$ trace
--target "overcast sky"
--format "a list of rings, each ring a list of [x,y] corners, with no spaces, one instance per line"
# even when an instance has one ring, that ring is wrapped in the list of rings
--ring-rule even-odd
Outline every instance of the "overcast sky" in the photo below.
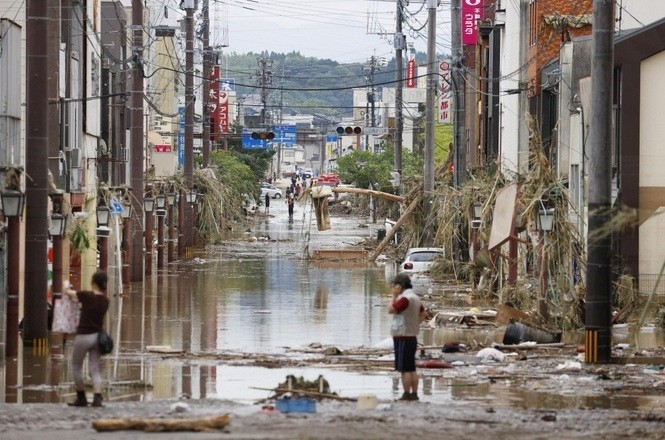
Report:
[[[221,43],[221,33],[217,31],[225,22],[228,33],[228,46],[224,51],[241,53],[266,51],[283,52],[299,51],[302,55],[333,59],[340,62],[364,62],[372,55],[389,58],[394,54],[392,41],[395,24],[396,5],[394,0],[211,0],[211,19],[215,20],[211,42]],[[426,28],[427,10],[418,0],[411,0],[407,15],[408,20],[404,27],[408,42],[414,43],[417,50],[426,52]],[[450,40],[448,28],[450,19],[449,2],[443,1],[437,14],[437,53],[449,52]],[[151,0],[151,4],[157,6],[152,14],[163,15],[164,6],[168,10],[170,22],[178,13],[179,0]]]

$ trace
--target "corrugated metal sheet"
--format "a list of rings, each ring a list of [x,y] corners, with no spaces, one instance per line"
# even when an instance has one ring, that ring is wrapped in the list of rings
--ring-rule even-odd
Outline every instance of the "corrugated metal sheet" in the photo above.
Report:
[[[20,151],[21,133],[21,91],[22,87],[21,74],[22,59],[21,52],[21,38],[22,30],[19,25],[7,19],[0,19],[0,164],[21,163]]]
[[[0,116],[20,118],[21,110],[20,100],[21,86],[21,31],[21,27],[15,23],[7,19],[0,19],[0,64]]]

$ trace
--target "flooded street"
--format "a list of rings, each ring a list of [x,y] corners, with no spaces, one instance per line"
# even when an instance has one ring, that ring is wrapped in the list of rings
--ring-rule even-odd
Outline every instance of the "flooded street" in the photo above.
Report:
[[[272,390],[290,374],[312,380],[323,375],[333,391],[348,398],[370,393],[383,402],[392,402],[402,394],[398,377],[393,371],[389,337],[390,315],[386,314],[388,283],[395,273],[395,264],[307,260],[316,250],[348,247],[375,236],[380,225],[367,223],[364,218],[332,217],[332,230],[317,232],[314,218],[299,205],[293,222],[287,220],[286,204],[279,199],[272,202],[270,215],[257,215],[254,224],[222,245],[201,249],[191,261],[173,264],[153,276],[145,284],[126,287],[123,295],[112,296],[108,325],[120,351],[104,358],[105,398],[109,405],[171,401],[184,398],[203,403],[211,399],[251,406],[271,396]],[[594,384],[592,376],[577,376],[554,370],[549,352],[528,352],[523,359],[531,363],[473,364],[447,370],[421,369],[421,402],[445,409],[453,405],[466,412],[478,407],[550,411],[589,409],[665,413],[664,379],[656,379],[652,390],[633,392],[630,384],[616,385],[609,393],[606,384]],[[70,366],[71,340],[61,356],[38,356],[26,349],[16,359],[5,359],[0,370],[0,401],[6,403],[61,403],[71,399],[74,393]],[[419,339],[425,346],[440,346],[453,340],[484,346],[501,341],[504,329],[491,326],[468,329],[456,327],[424,328]],[[452,287],[423,280],[414,285],[424,302],[448,292],[439,307],[460,309],[493,307],[490,301],[472,300],[465,286]],[[345,352],[380,347],[387,348],[363,365],[351,356],[326,356],[322,350],[333,347]],[[662,331],[651,328],[637,333],[641,349],[655,349],[664,345]],[[634,343],[634,335],[627,326],[615,328],[614,343]],[[645,367],[639,364],[624,371],[628,375],[644,375]],[[570,344],[581,344],[581,334],[566,334],[563,339]]]

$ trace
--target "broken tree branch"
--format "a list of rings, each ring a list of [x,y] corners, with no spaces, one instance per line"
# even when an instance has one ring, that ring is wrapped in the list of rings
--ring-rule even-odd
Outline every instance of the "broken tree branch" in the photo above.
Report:
[[[402,225],[411,215],[420,204],[423,195],[418,195],[413,200],[402,215],[391,229],[387,232],[386,236],[377,247],[374,251],[369,257],[368,261],[372,262],[376,260],[376,259],[394,236]]]
[[[395,201],[401,203],[405,202],[405,197],[379,191],[360,188],[348,187],[337,187],[331,189],[335,193],[345,193],[362,194],[376,197],[385,199],[391,201]]]
[[[126,430],[136,430],[150,432],[203,431],[223,430],[230,422],[230,418],[228,414],[209,416],[209,417],[175,419],[137,418],[99,419],[93,421],[92,425],[95,430],[99,432],[104,432]]]

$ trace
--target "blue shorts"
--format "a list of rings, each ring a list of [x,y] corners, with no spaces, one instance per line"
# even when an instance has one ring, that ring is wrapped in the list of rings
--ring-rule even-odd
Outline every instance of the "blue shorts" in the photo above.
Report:
[[[395,370],[401,372],[412,372],[416,371],[415,361],[415,357],[417,349],[417,337],[400,337],[398,338],[394,338],[395,362]]]

